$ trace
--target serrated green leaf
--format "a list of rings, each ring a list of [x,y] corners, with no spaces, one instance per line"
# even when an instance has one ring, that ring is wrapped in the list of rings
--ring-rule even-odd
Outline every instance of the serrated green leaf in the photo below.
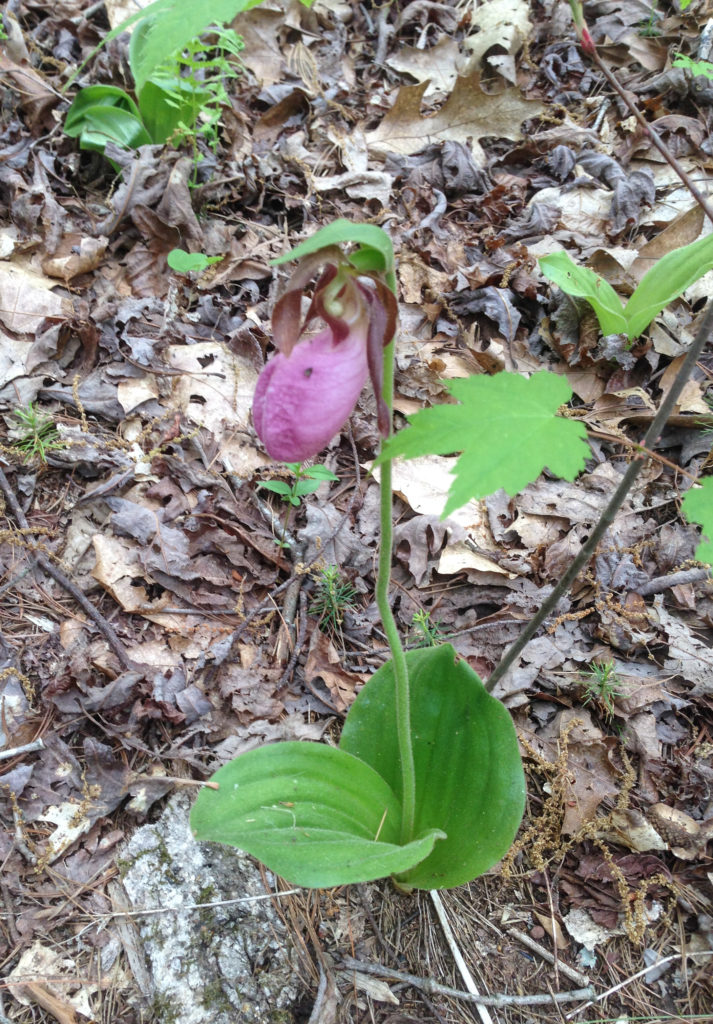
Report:
[[[696,558],[703,562],[713,564],[713,476],[709,476],[700,480],[701,487],[689,489],[682,498],[682,509],[687,519],[691,522],[698,524],[702,527],[702,539],[696,550]]]
[[[621,300],[609,283],[591,270],[574,263],[566,252],[558,252],[539,259],[540,269],[545,276],[569,295],[586,299],[594,307],[603,335],[626,333],[627,329],[627,321]]]
[[[202,789],[189,817],[196,839],[227,843],[254,855],[272,870],[294,884],[310,887],[328,887],[367,881],[406,871],[428,856],[443,832],[432,828],[404,846],[399,843],[401,807],[391,787],[373,768],[345,751],[317,743],[286,742],[269,745],[245,753],[223,767],[212,778],[220,786],[218,790]]]
[[[394,263],[393,247],[389,236],[379,227],[369,224],[353,223],[345,219],[339,219],[322,228],[288,253],[271,261],[274,266],[315,253],[330,246],[351,243],[357,243],[361,248],[350,257],[351,262],[362,272],[391,270]]]
[[[528,379],[513,373],[501,373],[494,376],[475,376],[451,382],[447,387],[460,405],[440,405],[408,417],[410,425],[385,442],[377,463],[398,456],[412,458],[428,454],[443,455],[462,452],[454,471],[456,478],[450,490],[444,516],[475,498],[482,498],[502,488],[510,495],[516,495],[545,469],[570,481],[582,470],[589,454],[584,424],[555,415],[558,408],[572,397],[566,378],[542,370]]]
[[[416,780],[416,834],[437,827],[447,834],[425,859],[398,879],[417,888],[449,888],[468,882],[490,868],[509,849],[521,821],[525,799],[525,785],[517,738],[510,714],[501,703],[487,693],[480,679],[464,660],[459,661],[451,645],[412,651],[406,654],[410,683],[410,718]],[[367,763],[392,787],[399,798],[402,791],[401,765],[397,737],[394,697],[395,686],[392,662],[388,662],[371,677],[348,712],[339,746]]]

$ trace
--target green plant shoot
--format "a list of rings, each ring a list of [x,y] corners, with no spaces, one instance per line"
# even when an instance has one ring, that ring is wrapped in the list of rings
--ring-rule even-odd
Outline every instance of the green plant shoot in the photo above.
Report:
[[[613,288],[601,277],[586,267],[577,266],[565,252],[559,252],[539,259],[539,265],[544,275],[568,295],[584,298],[595,310],[603,335],[625,334],[630,342],[637,338],[660,312],[713,267],[713,233],[688,245],[666,254],[646,273],[625,306]]]

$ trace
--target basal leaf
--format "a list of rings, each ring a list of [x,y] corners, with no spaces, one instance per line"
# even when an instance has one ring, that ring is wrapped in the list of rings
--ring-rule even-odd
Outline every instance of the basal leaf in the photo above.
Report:
[[[627,321],[621,300],[609,283],[589,269],[575,264],[566,252],[558,252],[539,259],[540,269],[545,276],[569,295],[586,299],[594,307],[603,335],[626,333],[627,329]]]
[[[373,768],[345,751],[322,744],[289,742],[269,745],[245,753],[223,767],[213,777],[220,789],[202,789],[191,812],[191,826],[197,839],[229,843],[255,856],[271,869],[294,884],[310,887],[328,887],[377,879],[408,870],[430,854],[437,839],[445,837],[439,829],[425,829],[411,844],[400,845],[401,806],[391,787]]]
[[[683,512],[689,521],[702,525],[702,539],[696,550],[696,558],[703,562],[713,564],[713,476],[709,476],[700,480],[701,488],[691,488],[684,495],[682,501]]]
[[[643,278],[627,303],[624,312],[627,323],[627,331],[630,341],[638,337],[664,308],[713,267],[713,233],[688,245],[672,251],[659,259]]]
[[[416,832],[442,828],[447,838],[436,844],[430,856],[399,877],[399,881],[417,888],[442,888],[460,885],[480,875],[500,859],[510,847],[519,826],[524,809],[525,791],[524,777],[515,730],[509,713],[499,701],[488,695],[482,683],[465,661],[457,661],[454,649],[449,645],[407,652],[411,693],[410,715],[416,777]],[[349,710],[340,741],[340,748],[369,763],[400,797],[402,790],[400,761],[396,732],[393,668],[390,661],[373,675]]]
[[[408,417],[410,425],[386,441],[377,464],[388,457],[412,458],[427,454],[449,454],[462,452],[454,471],[456,476],[443,514],[447,515],[473,498],[485,497],[501,488],[514,495],[539,476],[544,468],[565,479],[572,480],[582,470],[589,452],[584,424],[555,415],[558,408],[572,397],[566,378],[542,370],[528,379],[513,373],[501,373],[494,376],[474,376],[449,383],[449,390],[461,404],[436,406]]]

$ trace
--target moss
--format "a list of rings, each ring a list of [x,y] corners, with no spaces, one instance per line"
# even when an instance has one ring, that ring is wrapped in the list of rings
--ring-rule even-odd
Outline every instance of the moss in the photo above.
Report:
[[[234,1014],[234,1008],[224,990],[222,983],[218,980],[207,983],[204,987],[201,996],[201,1006],[216,1013],[224,1012],[230,1014]]]
[[[150,1010],[152,1016],[152,1020],[157,1024],[174,1024],[179,1019],[182,1012],[182,1008],[179,1002],[172,997],[162,993],[156,993],[151,1003]]]

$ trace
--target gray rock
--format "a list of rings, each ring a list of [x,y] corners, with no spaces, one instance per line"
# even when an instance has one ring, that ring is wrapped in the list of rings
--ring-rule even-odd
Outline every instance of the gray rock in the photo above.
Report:
[[[293,1021],[299,985],[295,958],[285,928],[266,895],[260,874],[252,859],[234,849],[217,844],[196,842],[190,831],[188,817],[191,801],[184,793],[172,798],[158,822],[138,829],[119,857],[125,890],[133,910],[172,907],[176,911],[135,917],[152,983],[151,1001],[155,1024],[288,1024]],[[193,905],[239,899],[230,905],[190,910]]]

